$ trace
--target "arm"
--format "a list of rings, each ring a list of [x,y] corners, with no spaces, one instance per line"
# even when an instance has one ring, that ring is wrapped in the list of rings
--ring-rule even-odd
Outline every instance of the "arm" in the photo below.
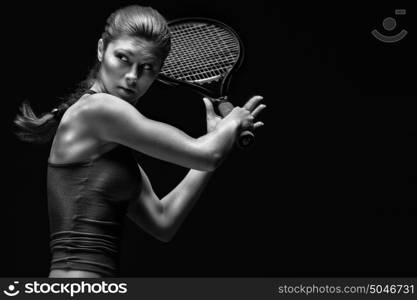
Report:
[[[173,237],[200,196],[211,176],[213,172],[207,172],[195,170],[190,170],[181,182],[168,194],[160,200],[154,192],[151,183],[143,170],[139,165],[139,169],[141,173],[143,186],[139,198],[131,203],[128,209],[127,216],[144,230],[160,240],[168,243]]]
[[[242,122],[250,117],[250,112],[242,108],[236,108],[225,118],[221,120],[215,130],[197,139],[191,137],[175,127],[149,119],[144,116],[130,104],[116,97],[106,94],[96,94],[90,96],[91,106],[84,113],[84,120],[91,127],[98,139],[104,142],[113,142],[121,144],[153,157],[180,165],[187,168],[208,171],[214,170],[233,146],[237,134],[242,126]]]
[[[154,192],[149,180],[143,169],[139,166],[142,179],[142,187],[141,194],[138,199],[130,204],[127,215],[138,225],[146,231],[160,240],[167,242],[171,240],[194,205],[201,194],[212,174],[211,172],[206,172],[195,170],[190,170],[183,180],[170,193],[160,200]],[[207,129],[209,133],[215,131],[222,121],[215,113],[212,104],[208,99],[204,99],[207,113]],[[252,98],[247,104],[247,109],[251,111],[254,118],[265,106],[257,107],[256,103],[261,99]],[[256,122],[253,127],[256,128],[262,126],[263,122]]]

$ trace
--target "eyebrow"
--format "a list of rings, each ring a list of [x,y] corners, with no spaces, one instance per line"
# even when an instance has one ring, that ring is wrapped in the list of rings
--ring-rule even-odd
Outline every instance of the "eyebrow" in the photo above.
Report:
[[[118,49],[115,51],[119,51],[124,52],[131,56],[134,56],[134,53],[132,51],[124,49]]]
[[[147,62],[155,62],[155,63],[159,61],[159,59],[156,55],[152,54],[142,54],[141,56],[142,60],[146,61]],[[124,52],[130,56],[133,57],[136,55],[130,50],[126,49],[116,49],[116,51],[119,51]]]

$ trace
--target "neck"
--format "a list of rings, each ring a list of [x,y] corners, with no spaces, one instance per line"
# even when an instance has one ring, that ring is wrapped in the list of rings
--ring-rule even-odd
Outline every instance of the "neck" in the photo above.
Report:
[[[95,80],[93,84],[90,88],[90,90],[92,90],[96,92],[97,93],[105,93],[110,94],[101,82],[100,80]],[[124,99],[122,99],[129,103],[133,105],[134,106],[137,104],[138,100],[139,99],[135,99],[133,102],[131,99],[131,101]]]
[[[98,80],[95,80],[93,85],[89,88],[92,90],[98,93],[108,93],[106,89],[102,83]]]

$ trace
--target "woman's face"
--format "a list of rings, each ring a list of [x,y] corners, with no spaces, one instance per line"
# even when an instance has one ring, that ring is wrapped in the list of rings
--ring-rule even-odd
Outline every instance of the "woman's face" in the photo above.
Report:
[[[135,104],[142,95],[144,95],[153,82],[160,71],[161,61],[156,55],[155,47],[152,43],[140,38],[128,36],[123,36],[110,42],[104,51],[103,44],[100,40],[98,48],[98,58],[101,63],[99,73],[99,77],[102,87],[106,92],[123,99],[133,104]]]

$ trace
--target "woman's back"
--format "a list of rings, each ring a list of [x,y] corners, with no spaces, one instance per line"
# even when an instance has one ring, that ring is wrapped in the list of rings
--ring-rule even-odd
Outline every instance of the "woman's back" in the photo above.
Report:
[[[52,256],[51,270],[56,269],[67,269],[91,271],[107,276],[114,276],[117,271],[117,261],[119,250],[119,240],[121,233],[123,220],[130,202],[136,200],[139,196],[141,185],[141,177],[131,150],[120,145],[113,149],[90,161],[71,163],[48,163],[47,182],[48,205],[51,240],[50,244]]]
[[[66,163],[81,162],[93,159],[117,146],[117,143],[104,143],[96,137],[88,121],[83,116],[82,112],[87,109],[91,109],[91,107],[98,104],[93,102],[88,95],[96,92],[89,90],[73,105],[67,109],[60,122],[52,143],[49,159],[48,161],[54,163]]]
[[[49,217],[51,238],[50,244],[52,257],[51,270],[72,270],[92,272],[107,276],[113,276],[117,271],[118,244],[124,216],[129,202],[136,199],[139,195],[141,178],[140,173],[130,149],[116,144],[102,143],[92,132],[87,123],[82,118],[80,112],[92,105],[89,96],[85,94],[80,100],[67,110],[63,116],[55,136],[48,162],[47,184]],[[89,95],[95,92],[87,91]]]

